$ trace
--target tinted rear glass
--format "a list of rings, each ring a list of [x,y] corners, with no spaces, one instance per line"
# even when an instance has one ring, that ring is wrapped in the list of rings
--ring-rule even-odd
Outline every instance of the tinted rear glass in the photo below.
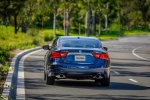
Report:
[[[59,46],[64,47],[77,47],[80,48],[78,47],[83,48],[101,48],[101,46],[100,41],[93,39],[61,39],[59,42]]]

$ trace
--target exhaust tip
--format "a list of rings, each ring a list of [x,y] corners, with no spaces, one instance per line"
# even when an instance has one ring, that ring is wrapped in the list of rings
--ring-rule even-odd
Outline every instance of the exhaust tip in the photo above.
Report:
[[[64,77],[64,75],[62,74],[60,74],[60,77]]]

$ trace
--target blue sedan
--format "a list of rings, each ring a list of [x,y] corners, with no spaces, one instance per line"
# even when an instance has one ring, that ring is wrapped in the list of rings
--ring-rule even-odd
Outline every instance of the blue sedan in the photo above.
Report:
[[[46,84],[50,85],[54,85],[55,83],[55,79],[88,79],[95,80],[96,83],[101,83],[102,86],[109,86],[110,82],[110,61],[109,56],[107,52],[107,47],[102,47],[102,45],[99,39],[92,37],[71,36],[70,36],[60,36],[53,41],[52,46],[46,45],[42,46],[44,50],[48,50],[45,55],[44,58],[44,79],[46,80]]]

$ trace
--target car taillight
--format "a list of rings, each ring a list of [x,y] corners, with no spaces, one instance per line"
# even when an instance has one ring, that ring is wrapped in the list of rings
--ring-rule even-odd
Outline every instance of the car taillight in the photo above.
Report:
[[[93,53],[92,55],[96,58],[107,60],[109,59],[108,56],[108,54],[106,53]]]
[[[50,56],[50,58],[62,58],[66,57],[68,53],[66,52],[52,52]]]

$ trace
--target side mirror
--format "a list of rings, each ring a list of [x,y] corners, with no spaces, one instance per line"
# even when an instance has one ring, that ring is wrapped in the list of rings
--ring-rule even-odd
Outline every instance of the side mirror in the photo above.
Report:
[[[49,45],[45,45],[41,47],[45,50],[50,50],[50,46]]]
[[[103,47],[104,50],[107,51],[108,51],[108,48],[107,47]]]

